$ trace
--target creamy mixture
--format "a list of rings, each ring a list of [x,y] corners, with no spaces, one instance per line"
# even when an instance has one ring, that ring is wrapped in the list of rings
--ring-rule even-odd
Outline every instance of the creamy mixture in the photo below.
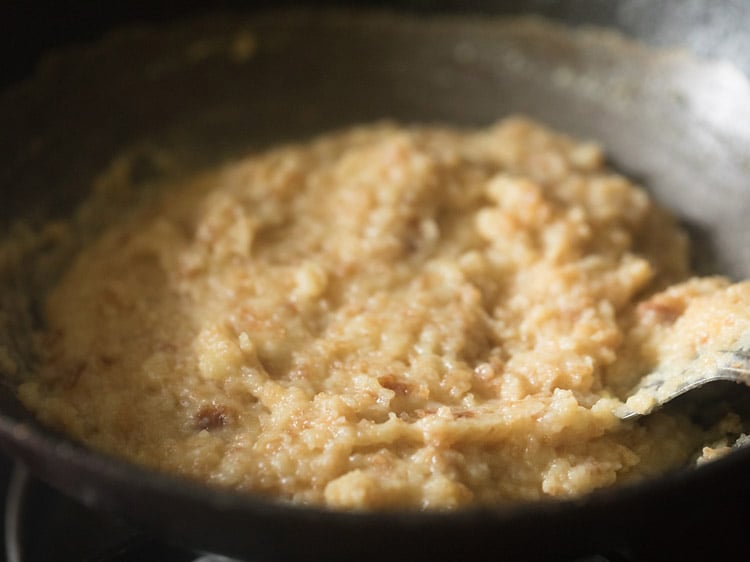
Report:
[[[677,417],[656,413],[640,423],[623,423],[613,413],[640,378],[664,361],[686,361],[704,349],[725,346],[750,329],[750,283],[732,285],[723,278],[690,279],[685,234],[635,185],[605,167],[600,149],[515,117],[478,131],[379,124],[327,135],[306,144],[286,146],[228,164],[169,190],[111,227],[79,255],[48,299],[41,374],[20,386],[20,399],[44,421],[96,448],[162,470],[233,489],[339,508],[452,508],[471,503],[509,502],[578,495],[604,486],[644,478],[687,463],[706,441],[716,437]]]

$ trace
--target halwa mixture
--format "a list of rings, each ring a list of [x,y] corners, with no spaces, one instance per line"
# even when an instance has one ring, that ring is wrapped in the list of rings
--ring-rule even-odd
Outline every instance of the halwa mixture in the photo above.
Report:
[[[48,299],[41,373],[20,386],[20,399],[44,421],[95,448],[162,470],[221,486],[296,502],[349,509],[452,508],[472,503],[499,503],[578,495],[605,486],[645,478],[685,464],[718,433],[704,430],[677,416],[656,413],[637,423],[619,421],[614,412],[638,380],[663,362],[687,362],[703,349],[725,347],[750,328],[750,285],[720,278],[690,279],[686,236],[646,193],[604,165],[601,150],[519,117],[479,130],[375,124],[326,135],[305,144],[283,146],[202,174],[130,213],[82,251]]]

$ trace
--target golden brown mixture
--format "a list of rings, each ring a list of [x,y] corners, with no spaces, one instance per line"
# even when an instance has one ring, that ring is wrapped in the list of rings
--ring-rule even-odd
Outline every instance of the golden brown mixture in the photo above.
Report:
[[[344,508],[450,508],[473,502],[504,502],[576,495],[601,487],[655,474],[686,462],[708,437],[684,420],[656,414],[642,424],[621,423],[612,412],[639,378],[665,358],[690,357],[720,334],[723,343],[750,324],[750,286],[719,279],[694,280],[660,291],[688,278],[686,239],[640,188],[604,167],[599,149],[516,117],[477,131],[374,125],[329,135],[307,144],[281,147],[201,175],[116,224],[80,255],[49,299],[41,376],[20,386],[20,398],[44,420],[97,448],[166,471],[225,486],[295,501]]]

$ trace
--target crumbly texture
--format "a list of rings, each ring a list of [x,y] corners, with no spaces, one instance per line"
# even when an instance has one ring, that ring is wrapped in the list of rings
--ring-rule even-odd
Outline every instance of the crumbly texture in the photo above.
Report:
[[[574,496],[605,486],[644,478],[684,464],[711,439],[684,419],[656,414],[641,423],[622,423],[614,413],[629,389],[664,359],[691,357],[721,334],[722,345],[748,326],[750,287],[717,278],[689,281],[686,239],[673,220],[632,183],[604,167],[601,150],[517,117],[480,130],[400,126],[388,123],[356,128],[248,157],[194,178],[122,219],[80,254],[48,299],[41,373],[19,387],[20,398],[45,421],[96,448],[159,469],[221,486],[298,502],[350,509],[439,508]]]

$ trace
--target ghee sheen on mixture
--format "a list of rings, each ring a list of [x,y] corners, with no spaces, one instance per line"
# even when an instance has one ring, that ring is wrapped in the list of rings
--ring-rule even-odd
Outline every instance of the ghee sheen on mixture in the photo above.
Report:
[[[686,237],[640,188],[604,167],[601,150],[518,117],[481,130],[399,126],[387,123],[356,128],[254,155],[198,176],[130,214],[82,251],[48,299],[41,374],[20,386],[20,397],[42,420],[97,449],[159,469],[221,486],[296,502],[343,508],[452,508],[472,503],[498,503],[578,495],[601,487],[651,476],[686,463],[709,437],[684,419],[656,414],[640,424],[619,422],[613,412],[632,385],[662,361],[691,357],[721,332],[725,340],[749,325],[750,287],[717,278],[689,280]]]

